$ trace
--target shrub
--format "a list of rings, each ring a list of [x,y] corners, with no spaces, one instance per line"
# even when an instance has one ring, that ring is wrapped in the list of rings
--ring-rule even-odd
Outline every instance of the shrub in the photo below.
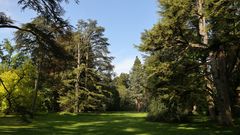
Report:
[[[178,104],[174,103],[170,105],[165,102],[159,97],[151,100],[149,105],[148,108],[148,114],[147,118],[149,121],[153,121],[170,122],[188,122],[190,120],[187,113],[184,112],[182,108]]]

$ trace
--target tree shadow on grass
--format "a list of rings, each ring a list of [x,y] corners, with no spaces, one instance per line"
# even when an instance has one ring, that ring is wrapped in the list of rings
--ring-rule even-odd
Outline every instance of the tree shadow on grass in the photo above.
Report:
[[[18,122],[12,118],[11,119],[7,118],[0,118],[0,134],[26,135],[58,135],[62,134],[91,135],[204,135],[236,135],[240,134],[239,130],[239,126],[232,128],[225,128],[216,126],[207,122],[196,122],[183,124],[169,123],[161,123],[147,122],[143,114],[129,113],[111,113],[107,114],[82,114],[76,115],[66,114],[62,115],[56,114],[51,114],[43,115],[36,117],[34,121],[30,124],[15,124]]]

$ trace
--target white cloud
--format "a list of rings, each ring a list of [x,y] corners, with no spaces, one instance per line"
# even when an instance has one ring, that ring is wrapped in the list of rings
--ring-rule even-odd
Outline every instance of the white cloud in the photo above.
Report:
[[[135,58],[136,57],[130,57],[132,58],[123,59],[123,60],[119,62],[114,64],[115,68],[114,70],[118,76],[119,75],[122,73],[129,73],[129,72],[131,69],[133,65]]]

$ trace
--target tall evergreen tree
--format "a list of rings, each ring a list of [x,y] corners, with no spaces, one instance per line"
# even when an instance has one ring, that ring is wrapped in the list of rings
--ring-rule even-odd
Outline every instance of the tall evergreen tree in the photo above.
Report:
[[[133,97],[132,98],[136,106],[136,110],[139,111],[144,109],[144,105],[146,102],[146,97],[144,86],[144,72],[143,67],[139,58],[137,57],[136,57],[131,71],[130,74],[130,85],[129,89],[132,94]]]
[[[109,55],[108,47],[109,44],[103,33],[104,32],[104,28],[100,26],[97,26],[97,22],[92,20],[84,21],[80,20],[77,25],[78,26],[77,31],[73,33],[73,40],[74,38],[73,47],[73,54],[75,58],[72,65],[74,66],[75,71],[74,73],[76,78],[74,79],[75,87],[75,98],[74,105],[75,103],[74,109],[76,113],[83,111],[93,111],[106,109],[107,103],[109,100],[107,99],[111,97],[111,89],[114,89],[111,78],[113,74],[113,67],[111,64],[111,60],[114,58],[107,55]]]
[[[238,66],[236,60],[240,58],[236,55],[239,52],[235,43],[239,35],[236,31],[238,29],[238,25],[236,25],[236,21],[239,15],[237,12],[239,3],[238,1],[226,1],[218,0],[220,1],[190,0],[174,0],[170,1],[164,0],[159,0],[161,9],[160,13],[162,17],[160,22],[154,27],[155,31],[147,32],[143,36],[144,41],[141,48],[149,53],[151,57],[155,56],[160,61],[159,65],[163,64],[163,60],[167,62],[168,65],[174,69],[182,68],[181,64],[186,65],[188,62],[190,65],[189,69],[193,70],[197,76],[204,73],[205,78],[209,78],[208,74],[211,74],[210,81],[211,84],[205,86],[214,86],[211,88],[216,88],[216,91],[206,90],[213,97],[219,112],[219,122],[224,125],[233,125],[231,108],[232,104],[232,94],[235,88],[231,88],[234,84],[238,84],[237,80],[233,81],[227,76],[232,76],[233,71],[237,71],[239,69],[233,68]],[[164,60],[164,55],[171,52],[173,57],[170,56],[170,60]],[[176,72],[170,71],[170,79],[173,79],[172,75],[176,76]],[[231,27],[225,27],[227,23]],[[159,74],[161,77],[165,73]],[[200,70],[197,74],[196,69]],[[193,80],[198,80],[197,77]],[[217,96],[214,96],[215,92]]]
[[[134,106],[133,101],[131,95],[132,95],[129,89],[130,85],[130,81],[129,74],[125,73],[121,73],[120,75],[114,78],[114,85],[115,85],[117,90],[119,94],[120,102],[119,100],[119,105],[120,109],[118,110],[125,111],[134,110],[136,109],[132,107]]]

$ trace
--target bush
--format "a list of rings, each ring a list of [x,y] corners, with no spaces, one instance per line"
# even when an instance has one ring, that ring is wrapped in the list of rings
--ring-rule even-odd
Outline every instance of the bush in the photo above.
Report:
[[[190,120],[187,113],[186,113],[176,104],[172,104],[171,106],[167,106],[166,103],[164,103],[160,97],[159,97],[151,100],[149,105],[148,108],[148,113],[147,120],[152,121],[170,122],[186,122],[190,121]]]
[[[165,116],[167,112],[167,109],[165,105],[161,100],[160,98],[155,98],[151,100],[149,105],[148,108],[148,114],[147,119],[151,121],[165,121],[166,116],[165,118]]]

